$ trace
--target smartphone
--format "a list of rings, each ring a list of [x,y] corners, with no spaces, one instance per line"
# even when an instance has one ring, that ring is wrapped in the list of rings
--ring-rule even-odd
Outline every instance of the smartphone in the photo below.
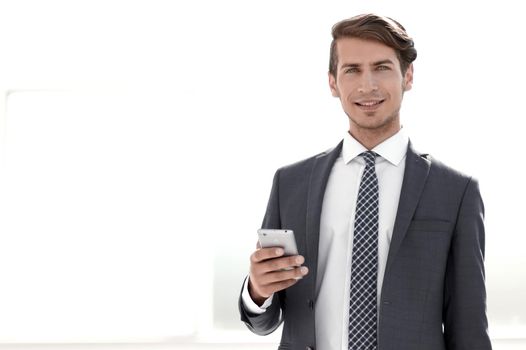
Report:
[[[298,255],[298,252],[293,230],[287,229],[259,229],[258,231],[259,241],[262,248],[275,247],[282,247],[284,250],[284,256],[294,255]]]

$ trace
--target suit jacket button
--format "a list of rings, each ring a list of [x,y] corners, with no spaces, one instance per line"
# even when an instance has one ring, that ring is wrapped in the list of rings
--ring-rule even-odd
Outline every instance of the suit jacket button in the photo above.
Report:
[[[312,299],[308,299],[307,303],[309,308],[312,309],[314,309],[314,301]]]

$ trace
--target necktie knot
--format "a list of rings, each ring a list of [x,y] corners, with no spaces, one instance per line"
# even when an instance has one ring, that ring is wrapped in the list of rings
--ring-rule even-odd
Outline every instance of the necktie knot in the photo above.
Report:
[[[375,164],[375,159],[377,155],[375,152],[371,151],[367,151],[360,154],[364,159],[366,163],[366,166],[374,166]]]

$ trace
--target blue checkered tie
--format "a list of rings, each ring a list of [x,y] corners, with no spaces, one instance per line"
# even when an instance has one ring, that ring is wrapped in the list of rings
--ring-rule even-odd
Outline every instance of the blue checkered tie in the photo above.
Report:
[[[375,152],[368,151],[359,155],[365,159],[366,165],[362,177],[359,190],[355,216],[352,258],[351,283],[349,318],[349,337],[348,350],[375,350],[377,346],[377,274],[378,252],[378,181],[375,171]]]

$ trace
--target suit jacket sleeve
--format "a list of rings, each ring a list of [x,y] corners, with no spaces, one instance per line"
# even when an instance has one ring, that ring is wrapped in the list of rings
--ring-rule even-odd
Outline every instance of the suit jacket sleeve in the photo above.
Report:
[[[244,306],[241,295],[240,295],[238,303],[241,319],[251,331],[259,335],[266,335],[271,333],[278,328],[282,321],[281,313],[280,292],[274,294],[271,305],[266,310],[264,313],[258,315],[250,313]],[[275,229],[281,229],[281,224],[279,206],[279,175],[280,171],[278,170],[275,174],[269,201],[267,207],[266,213],[263,220],[262,228]]]
[[[448,350],[487,350],[492,349],[487,330],[485,277],[484,262],[485,236],[483,218],[484,220],[484,206],[480,195],[478,183],[472,179],[467,184],[463,198],[460,204],[456,226],[452,238],[446,270],[443,318],[444,322],[444,334]]]

